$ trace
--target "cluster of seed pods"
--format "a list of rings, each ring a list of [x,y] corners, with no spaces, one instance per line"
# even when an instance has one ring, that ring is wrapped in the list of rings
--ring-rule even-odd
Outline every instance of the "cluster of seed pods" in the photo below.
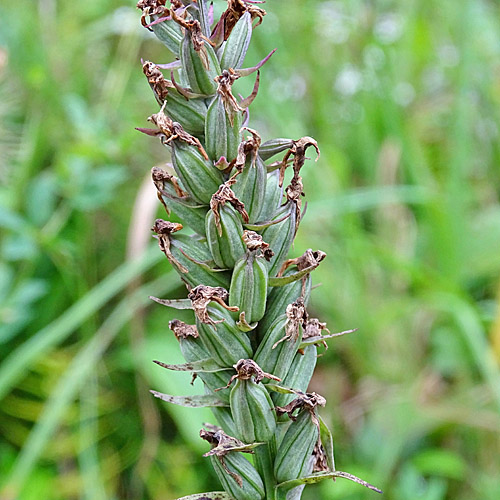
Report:
[[[193,325],[174,319],[169,325],[177,339],[186,363],[178,366],[155,361],[166,369],[191,372],[203,382],[204,393],[197,396],[177,396],[151,391],[156,398],[190,407],[210,406],[219,426],[206,425],[199,433],[212,447],[207,453],[225,491],[190,495],[185,499],[288,500],[300,499],[305,484],[336,477],[346,477],[374,489],[370,484],[334,468],[332,435],[316,410],[326,402],[320,394],[306,392],[316,364],[317,347],[333,336],[318,319],[309,317],[307,306],[311,291],[311,273],[326,256],[325,252],[308,250],[300,257],[287,259],[303,214],[303,183],[300,173],[310,147],[319,158],[318,144],[310,137],[263,141],[257,131],[248,127],[248,108],[258,93],[261,68],[274,51],[253,67],[243,67],[253,30],[267,14],[255,0],[229,0],[219,20],[214,22],[213,7],[207,0],[139,0],[143,23],[175,55],[175,62],[163,65],[143,61],[143,68],[160,110],[148,118],[155,128],[137,129],[160,140],[170,151],[171,164],[167,171],[156,167],[152,170],[153,181],[167,214],[174,213],[183,224],[157,219],[152,227],[160,247],[187,287],[187,299],[153,299],[163,305],[193,311]],[[255,74],[254,91],[246,98],[235,96],[231,87],[238,79]],[[285,187],[285,177],[291,178]]]

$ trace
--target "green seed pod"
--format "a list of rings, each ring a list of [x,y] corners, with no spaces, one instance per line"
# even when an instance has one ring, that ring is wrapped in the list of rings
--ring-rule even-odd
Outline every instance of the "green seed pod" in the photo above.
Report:
[[[187,362],[194,362],[203,359],[210,358],[210,354],[203,344],[199,336],[195,325],[190,325],[178,320],[172,320],[169,324],[170,329],[173,331],[179,343],[181,352]],[[230,372],[225,371],[219,372],[206,372],[197,374],[200,378],[211,391],[225,386],[228,382]],[[230,390],[220,390],[217,394],[220,399],[229,402]]]
[[[292,388],[299,391],[306,392],[313,374],[317,359],[317,349],[314,344],[303,349],[303,355],[300,351],[296,353],[289,370],[282,382],[283,386]],[[289,394],[273,393],[272,398],[276,406],[286,406],[295,398],[295,394]]]
[[[222,366],[231,366],[241,359],[251,357],[253,353],[248,336],[239,330],[230,312],[218,304],[214,303],[208,307],[208,314],[215,324],[202,323],[197,317],[196,322],[197,329],[205,347],[215,361]]]
[[[175,139],[172,143],[172,156],[173,166],[182,183],[183,186],[193,199],[203,204],[209,204],[211,197],[223,181],[221,172],[216,169],[210,160],[204,158],[196,146]]]
[[[282,379],[286,376],[292,364],[302,337],[302,328],[298,325],[298,335],[290,340],[282,340],[286,335],[286,327],[288,319],[286,315],[282,315],[271,325],[256,351],[254,358],[257,364],[264,370],[273,374]]]
[[[217,94],[209,105],[206,117],[205,128],[205,148],[210,158],[216,162],[223,156],[229,162],[235,159],[238,151],[238,146],[241,140],[242,112],[236,111],[230,116],[228,114],[221,94]]]
[[[262,442],[266,442],[270,440],[274,434],[276,427],[276,415],[273,410],[274,406],[270,396],[268,392],[264,386],[255,382],[252,378],[247,380],[237,380],[230,394],[230,405],[233,418],[237,432],[236,437],[247,443]]]
[[[277,452],[274,467],[274,471],[277,482],[279,483],[300,477],[301,471],[307,469],[314,447],[318,440],[319,435],[319,431],[317,427],[313,422],[309,411],[303,410],[297,417],[295,422],[291,424],[282,440]]]
[[[291,148],[293,144],[293,140],[289,139],[281,138],[271,140],[267,141],[262,144],[259,149],[259,156],[265,161],[277,154],[283,151],[287,150]]]
[[[251,39],[253,30],[251,16],[249,12],[246,12],[238,21],[223,46],[223,50],[221,58],[221,69],[238,69],[242,67]]]
[[[173,332],[179,342],[181,353],[188,363],[201,359],[205,359],[211,357],[200,338],[195,325],[189,325],[179,320],[173,320],[169,322],[169,327]]]
[[[296,205],[295,201],[288,201],[276,212],[272,218],[274,221],[279,220],[286,216],[287,218],[268,227],[262,231],[262,237],[274,251],[274,255],[271,259],[268,265],[269,273],[270,277],[275,276],[283,264],[292,245],[295,236],[297,216]]]
[[[283,189],[279,185],[279,171],[275,170],[267,175],[265,193],[262,201],[262,205],[260,215],[260,220],[264,220],[274,214],[279,210],[283,197]]]
[[[258,321],[265,315],[266,309],[267,284],[268,280],[267,267],[262,257],[257,256],[256,251],[250,251],[242,258],[236,262],[232,276],[230,286],[229,305],[239,307],[240,313],[245,313],[245,320],[249,325]]]
[[[266,198],[266,183],[267,177],[266,168],[262,160],[257,156],[254,163],[250,158],[246,161],[243,171],[236,177],[236,182],[233,187],[233,190],[238,199],[242,201],[249,216],[249,223],[258,222],[261,213],[267,213],[262,211],[263,206]],[[275,213],[278,208],[278,204],[271,213]]]
[[[219,458],[212,456],[209,457],[212,465],[225,491],[229,493],[235,500],[262,500],[265,494],[264,485],[260,476],[251,463],[239,452],[231,452],[224,456],[224,462],[228,470],[239,476],[242,482],[241,487],[238,483],[235,478],[226,471]]]
[[[176,261],[187,270],[186,274],[180,271],[179,267],[174,265],[174,267],[179,273],[181,277],[185,282],[194,287],[201,283],[214,287],[218,287],[229,288],[231,278],[229,273],[225,271],[213,271],[207,263],[213,260],[207,246],[206,240],[202,238],[180,234],[170,236],[171,252]]]
[[[219,234],[215,218],[214,212],[210,209],[206,216],[206,220],[205,227],[209,249],[217,266],[222,269],[232,269],[237,261],[246,253],[246,247],[242,239],[243,229],[241,217],[231,205],[227,204],[219,208],[221,234]]]
[[[205,222],[207,207],[201,206],[194,200],[181,188],[179,180],[174,176],[157,167],[152,168],[152,175],[153,181],[157,189],[157,194],[168,215],[172,212],[197,233],[203,236],[205,235]]]
[[[219,62],[212,46],[207,43],[203,43],[199,51],[195,50],[190,32],[187,29],[185,35],[181,43],[181,52],[180,57],[184,73],[188,81],[192,92],[206,96],[213,95],[216,91],[217,85],[214,80],[221,72]]]
[[[271,288],[267,300],[266,313],[259,323],[257,333],[259,338],[262,338],[273,323],[279,316],[285,314],[287,306],[302,296],[302,292],[304,292],[304,304],[307,306],[310,296],[312,280],[310,274],[305,277],[305,283],[301,280],[295,281],[285,286]],[[288,270],[283,276],[287,276],[294,273],[292,270]]]
[[[207,111],[207,105],[203,99],[195,99],[195,98],[187,100],[184,96],[180,95],[177,91],[170,89],[167,96],[165,110],[172,120],[181,124],[184,129],[189,133],[198,136],[203,135],[205,128],[205,123]]]

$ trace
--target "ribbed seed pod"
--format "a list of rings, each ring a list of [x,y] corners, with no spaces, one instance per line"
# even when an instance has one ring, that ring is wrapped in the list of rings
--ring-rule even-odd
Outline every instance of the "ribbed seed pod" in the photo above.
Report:
[[[262,203],[260,220],[267,217],[271,214],[275,214],[281,205],[283,197],[283,189],[279,185],[279,171],[276,170],[266,175],[266,187]]]
[[[185,96],[180,94],[179,90],[173,82],[166,80],[159,66],[149,61],[143,62],[143,71],[159,105],[162,106],[165,113],[172,121],[180,124],[184,130],[190,134],[194,134],[203,135],[207,110],[207,106],[204,99],[198,99],[192,98],[187,100]]]
[[[265,387],[261,384],[257,384],[251,378],[248,380],[237,380],[230,394],[230,406],[237,433],[236,437],[247,443],[262,442],[270,441],[276,429],[276,415],[273,410],[274,406],[270,396]]]
[[[249,216],[250,223],[259,221],[260,213],[266,213],[262,210],[266,197],[266,187],[267,173],[266,168],[262,160],[257,156],[254,162],[250,157],[246,162],[243,171],[237,177],[234,185],[233,190],[237,198],[242,201]],[[276,210],[279,208],[277,204]],[[274,213],[274,211],[268,213]]]
[[[188,325],[181,321],[177,320],[172,320],[169,324],[170,329],[173,331],[179,343],[181,352],[187,362],[194,362],[202,359],[206,359],[211,356],[198,335],[195,325]],[[230,371],[222,371],[220,372],[206,372],[197,374],[209,389],[213,391],[224,386],[228,383]],[[218,397],[225,401],[229,401],[230,390],[223,390],[218,392]]]
[[[223,181],[221,172],[215,168],[210,160],[204,158],[196,146],[180,141],[176,140],[172,142],[172,158],[173,166],[182,183],[185,190],[191,195],[193,199],[203,204],[208,205],[213,194],[218,188]]]
[[[309,411],[303,410],[297,417],[295,422],[291,424],[282,440],[277,452],[275,461],[274,470],[275,476],[278,483],[293,479],[300,477],[301,471],[307,469],[312,452],[319,436],[319,431],[317,427],[313,422]]]
[[[227,204],[219,208],[220,225],[223,234],[219,234],[214,214],[211,210],[207,213],[205,227],[208,245],[214,260],[217,266],[222,269],[230,269],[234,268],[236,261],[240,259],[246,252],[246,247],[242,239],[243,233],[243,228],[240,214],[230,205]]]
[[[221,366],[231,366],[241,359],[252,357],[252,350],[248,336],[239,330],[234,320],[231,316],[231,313],[218,304],[213,303],[208,309],[208,313],[214,322],[220,321],[220,323],[211,324],[203,323],[197,318],[196,325],[200,336],[206,349],[214,360]]]
[[[213,48],[208,43],[204,43],[201,51],[196,51],[194,47],[189,33],[186,29],[186,33],[181,43],[181,61],[184,73],[189,83],[191,90],[195,93],[208,96],[214,94],[217,88],[214,78],[221,73],[220,65]],[[205,53],[200,55],[202,51]]]
[[[152,175],[153,181],[157,189],[157,194],[159,199],[165,208],[168,215],[172,212],[178,216],[183,222],[197,233],[203,236],[205,235],[205,223],[207,207],[201,205],[190,197],[188,193],[183,190],[178,179],[157,167],[152,168]]]
[[[224,271],[211,271],[209,266],[205,263],[213,260],[207,246],[206,239],[194,236],[190,236],[176,233],[170,237],[171,247],[171,252],[176,261],[182,265],[189,272],[185,273],[181,272],[178,267],[174,265],[174,269],[178,271],[182,279],[190,285],[194,287],[201,283],[214,287],[218,287],[229,288],[231,278],[228,272]]]
[[[262,257],[257,256],[256,251],[248,251],[247,254],[236,263],[233,272],[230,286],[229,305],[239,307],[240,313],[245,312],[245,321],[250,324],[259,321],[264,315],[266,311],[266,303],[268,276],[267,267]]]
[[[188,325],[181,321],[177,320],[172,320],[169,324],[170,329],[174,332],[179,343],[181,352],[187,362],[192,362],[201,359],[205,359],[210,356],[202,341],[199,337],[195,325]]]
[[[315,345],[311,345],[306,347],[303,351],[303,355],[300,351],[296,353],[287,374],[282,381],[282,385],[299,391],[306,392],[313,374],[317,360],[317,349]],[[289,394],[273,393],[271,396],[276,406],[285,406],[291,402],[294,398],[294,394]]]
[[[294,239],[296,228],[296,204],[292,201],[288,201],[273,215],[272,220],[279,220],[286,216],[287,218],[268,227],[262,231],[262,237],[274,251],[274,255],[271,259],[268,265],[269,275],[271,277],[275,276],[284,262],[291,247]]]
[[[256,470],[248,460],[240,452],[229,452],[224,458],[227,469],[240,477],[242,482],[241,487],[237,482],[224,468],[219,458],[212,456],[209,457],[212,465],[225,491],[229,493],[236,500],[262,500],[265,494],[264,485],[260,476]]]
[[[307,306],[310,296],[312,279],[309,274],[305,278],[305,286],[302,280],[298,280],[285,286],[279,287],[272,287],[269,292],[267,300],[266,314],[259,323],[257,333],[259,338],[263,338],[266,333],[275,320],[280,316],[285,314],[287,306],[302,296],[302,292],[304,292],[304,304]],[[294,274],[292,270],[285,272],[284,277],[290,274]]]
[[[286,335],[286,327],[288,320],[286,314],[281,316],[270,326],[260,344],[254,356],[255,361],[263,370],[274,374],[281,379],[285,378],[291,366],[302,337],[302,329],[299,325],[299,335],[295,338],[281,341]]]
[[[223,156],[229,162],[235,159],[241,139],[242,113],[237,111],[230,117],[227,112],[221,95],[217,94],[213,99],[208,108],[205,125],[205,148],[209,157],[216,162]]]
[[[259,150],[259,154],[264,161],[268,160],[273,156],[279,153],[289,149],[293,146],[293,140],[289,139],[281,138],[277,138],[265,142],[260,146]]]
[[[171,117],[173,121],[180,123],[186,132],[199,136],[204,134],[206,114],[208,109],[204,99],[192,99],[186,100],[186,98],[173,89],[169,89],[165,107],[166,113]]]
[[[228,68],[238,69],[242,67],[250,42],[253,30],[251,16],[249,12],[246,12],[239,20],[236,24],[227,40],[224,44],[222,49],[221,64],[221,69],[230,69]]]

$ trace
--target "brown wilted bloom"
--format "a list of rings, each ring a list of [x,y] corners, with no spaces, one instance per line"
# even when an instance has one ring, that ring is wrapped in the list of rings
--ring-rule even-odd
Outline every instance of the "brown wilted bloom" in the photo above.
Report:
[[[154,94],[157,101],[160,105],[163,105],[167,98],[169,90],[169,88],[174,88],[174,85],[172,83],[165,79],[164,75],[156,64],[150,61],[145,61],[143,64],[143,72],[147,78],[150,86]]]
[[[196,325],[190,325],[178,319],[174,319],[169,322],[169,327],[172,331],[178,340],[182,339],[186,339],[190,337],[194,338],[198,338],[199,335],[197,330]]]
[[[202,30],[200,22],[197,20],[187,20],[183,17],[178,16],[176,12],[172,9],[171,13],[172,19],[181,26],[188,31],[194,50],[199,54],[201,62],[206,70],[210,69],[210,65],[208,55],[205,47],[205,43],[209,43],[210,45],[214,45],[210,39],[204,36]]]
[[[148,26],[146,19],[147,16],[168,16],[170,12],[168,8],[165,8],[166,0],[139,0],[136,7],[142,11],[141,20],[141,24],[148,29],[152,31]]]
[[[311,414],[311,418],[314,424],[319,428],[319,421],[315,411],[316,406],[325,406],[326,400],[324,397],[314,392],[310,393],[300,393],[299,391],[295,391],[298,397],[292,401],[287,405],[283,407],[274,407],[278,416],[285,414],[287,414],[291,420],[295,421],[297,417],[292,414],[297,410],[300,411],[307,411]]]
[[[293,142],[293,144],[284,156],[280,168],[279,186],[282,186],[283,184],[285,170],[288,165],[289,158],[293,153],[294,157],[293,163],[294,177],[298,177],[300,170],[304,164],[306,158],[305,154],[308,147],[312,146],[315,148],[317,155],[316,162],[320,156],[320,151],[316,141],[312,138],[307,136]]]
[[[182,229],[183,228],[182,224],[174,223],[161,219],[157,219],[151,229],[158,235],[156,237],[158,241],[160,249],[166,256],[171,264],[176,266],[182,273],[188,273],[188,269],[183,266],[173,255],[171,251],[171,244],[170,235]]]
[[[221,98],[227,115],[232,126],[234,122],[234,117],[237,113],[242,112],[249,107],[257,95],[260,82],[260,72],[257,70],[257,77],[251,94],[240,102],[238,102],[232,93],[232,86],[235,81],[242,76],[241,72],[246,70],[235,70],[230,68],[223,70],[221,75],[217,76],[214,80],[218,83],[217,91]]]
[[[215,430],[213,431],[200,430],[200,437],[210,443],[213,447],[211,450],[203,455],[204,457],[211,456],[216,456],[227,473],[232,477],[233,477],[240,487],[242,486],[242,478],[233,471],[229,470],[223,458],[229,453],[234,452],[254,453],[253,449],[254,445],[250,445],[228,435],[220,428],[216,426],[205,425]]]
[[[287,305],[286,312],[287,319],[285,325],[285,335],[272,346],[273,350],[280,342],[287,341],[295,342],[298,338],[300,334],[300,327],[303,326],[308,317],[303,298],[299,297],[296,301]]]
[[[153,182],[158,192],[158,197],[162,203],[165,207],[169,214],[169,211],[160,195],[165,193],[165,183],[171,184],[175,191],[176,195],[180,198],[184,198],[188,196],[187,192],[183,191],[178,182],[178,179],[174,176],[169,174],[165,171],[158,167],[153,167],[151,171]]]
[[[237,180],[233,177],[220,186],[218,190],[213,194],[210,203],[210,208],[214,215],[214,221],[218,230],[219,236],[222,236],[222,228],[220,222],[219,208],[229,202],[241,215],[245,223],[248,223],[249,219],[248,213],[246,212],[244,204],[237,198],[231,187]]]
[[[318,318],[309,318],[304,326],[303,339],[307,339],[311,338],[320,337],[322,336],[322,331],[324,330],[329,333],[330,332],[325,323],[320,322]]]
[[[253,376],[255,383],[259,383],[265,378],[271,379],[277,381],[281,381],[281,379],[271,374],[264,372],[259,366],[256,362],[250,359],[240,359],[233,367],[237,373],[231,377],[227,385],[221,388],[215,389],[217,391],[228,388],[232,383],[235,379],[244,380],[248,380]]]
[[[214,287],[203,285],[198,285],[189,292],[188,297],[191,300],[194,312],[199,321],[206,324],[214,325],[223,322],[223,320],[214,321],[209,315],[207,309],[210,302],[212,301],[216,302],[226,309],[235,312],[239,310],[237,306],[231,307],[225,303],[229,295],[228,291],[221,287]]]
[[[263,17],[267,14],[264,10],[244,0],[228,0],[228,7],[226,11],[224,11],[220,19],[212,32],[212,38],[216,37],[219,33],[223,34],[224,41],[227,40],[238,20],[242,17],[245,12],[249,12],[253,21],[256,18],[260,19],[256,25],[257,26],[262,23]]]
[[[274,254],[274,252],[269,248],[269,244],[263,241],[262,236],[254,231],[244,230],[242,238],[247,248],[251,252],[255,252],[257,253],[260,249],[260,254],[269,262]]]
[[[313,468],[313,472],[327,472],[331,470],[328,466],[325,450],[320,440],[318,440],[314,447],[313,454],[314,463]]]
[[[258,153],[261,143],[261,138],[257,131],[247,127],[243,127],[243,130],[247,130],[251,135],[251,137],[241,142],[238,147],[238,151],[235,163],[235,167],[237,171],[234,175],[235,176],[242,172],[247,159],[248,155],[251,155],[251,166],[254,168]]]
[[[303,255],[297,258],[291,259],[287,259],[283,264],[276,276],[282,276],[285,271],[291,266],[293,265],[297,266],[298,271],[309,269],[314,270],[323,261],[326,256],[325,252],[318,250],[313,252],[312,249],[308,249]]]
[[[163,144],[168,144],[173,141],[178,140],[186,143],[195,146],[206,160],[209,159],[207,154],[198,138],[197,138],[186,132],[178,122],[173,122],[173,120],[165,114],[164,110],[165,108],[165,103],[159,112],[150,116],[148,120],[158,127],[158,131],[147,131],[147,129],[137,129],[149,135],[154,135],[159,136]]]

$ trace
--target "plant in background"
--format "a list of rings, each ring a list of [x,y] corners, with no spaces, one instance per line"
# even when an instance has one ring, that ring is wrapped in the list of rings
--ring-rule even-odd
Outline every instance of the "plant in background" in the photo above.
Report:
[[[310,137],[271,140],[262,143],[258,132],[248,127],[248,109],[259,89],[259,70],[274,51],[252,68],[243,66],[253,29],[261,23],[265,14],[258,1],[230,0],[219,20],[214,24],[212,6],[205,0],[139,0],[143,23],[175,54],[175,62],[165,65],[143,62],[143,70],[161,109],[148,119],[156,128],[138,130],[158,138],[171,152],[172,164],[168,171],[153,167],[152,176],[160,199],[168,214],[173,213],[192,230],[189,234],[181,224],[158,219],[152,226],[161,248],[189,290],[185,300],[153,299],[166,306],[194,311],[194,325],[175,320],[169,323],[187,363],[177,366],[155,361],[166,369],[191,372],[203,382],[205,393],[198,396],[175,396],[152,391],[155,396],[171,403],[192,407],[211,407],[219,426],[205,424],[199,435],[211,445],[208,456],[225,491],[191,495],[185,498],[253,500],[300,499],[304,485],[343,476],[379,492],[376,488],[350,474],[334,470],[332,436],[317,410],[327,402],[320,394],[306,392],[316,363],[317,347],[338,334],[330,334],[324,323],[306,313],[311,289],[311,272],[318,267],[327,254],[309,249],[299,258],[286,259],[302,217],[303,182],[300,173],[310,147],[320,155],[316,141]],[[247,98],[236,97],[232,87],[238,79],[256,73],[254,89]],[[276,161],[271,160],[282,152],[284,157]],[[285,188],[285,176],[290,179]]]

